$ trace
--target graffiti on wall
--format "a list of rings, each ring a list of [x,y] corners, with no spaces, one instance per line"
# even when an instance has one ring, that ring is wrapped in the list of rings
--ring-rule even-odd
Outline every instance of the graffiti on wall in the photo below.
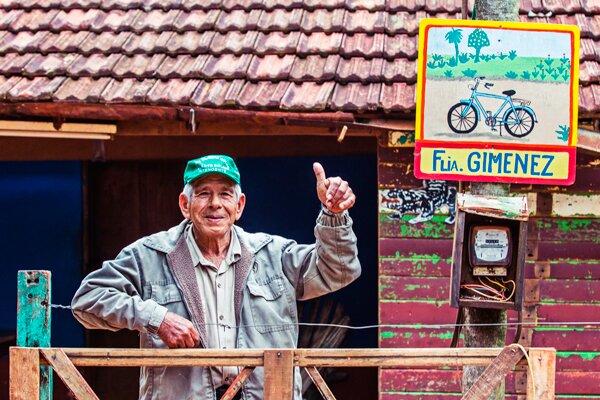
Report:
[[[449,215],[444,221],[448,224],[454,224],[456,213],[456,187],[449,185],[447,181],[437,180],[424,180],[422,188],[405,190],[401,189],[387,189],[381,191],[380,206],[380,211],[386,213],[390,213],[389,218],[395,219],[399,219],[408,214],[416,214],[416,216],[408,221],[411,225],[431,220],[436,210],[445,211],[446,208]]]

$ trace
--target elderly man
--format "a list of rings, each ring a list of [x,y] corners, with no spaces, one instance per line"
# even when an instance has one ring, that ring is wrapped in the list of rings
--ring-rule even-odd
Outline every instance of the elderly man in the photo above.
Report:
[[[140,346],[146,348],[292,348],[296,347],[298,334],[296,300],[306,300],[337,290],[349,284],[360,275],[356,241],[348,211],[354,205],[355,196],[348,184],[339,177],[327,178],[322,166],[316,162],[313,167],[317,182],[317,194],[322,206],[314,229],[316,240],[315,244],[303,245],[282,237],[260,233],[248,233],[234,224],[241,216],[247,199],[241,190],[239,170],[230,156],[208,155],[188,162],[184,174],[184,188],[179,197],[179,206],[185,220],[176,227],[141,239],[123,249],[115,260],[107,261],[84,279],[72,302],[74,316],[87,328],[117,330],[125,328],[140,331]],[[212,400],[219,399],[239,372],[239,367],[145,367],[140,370],[140,399],[189,399]],[[256,369],[235,398],[247,400],[257,400],[263,398],[263,369]],[[295,371],[294,399],[301,399],[301,378]]]

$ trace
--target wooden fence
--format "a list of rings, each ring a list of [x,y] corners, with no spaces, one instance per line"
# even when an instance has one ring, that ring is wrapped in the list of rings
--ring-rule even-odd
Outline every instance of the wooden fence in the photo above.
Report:
[[[546,348],[534,348],[524,349],[528,355],[527,360],[522,359],[524,354],[517,346],[508,346],[503,349],[481,348],[369,349],[231,349],[223,350],[201,349],[111,349],[10,347],[10,400],[40,400],[40,367],[51,366],[78,400],[92,400],[98,398],[78,371],[77,366],[85,367],[190,366],[244,366],[242,371],[232,384],[221,400],[231,400],[256,367],[265,367],[264,400],[291,400],[293,396],[293,367],[305,368],[325,400],[335,399],[316,368],[325,367],[377,367],[386,368],[487,366],[486,370],[463,399],[485,399],[493,389],[514,366],[529,363],[527,400],[545,400],[554,399],[554,382],[556,350]]]

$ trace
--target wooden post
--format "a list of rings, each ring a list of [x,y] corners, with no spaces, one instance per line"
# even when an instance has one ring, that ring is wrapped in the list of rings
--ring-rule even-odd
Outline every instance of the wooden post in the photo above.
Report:
[[[527,399],[538,400],[553,400],[555,397],[555,380],[556,358],[556,349],[529,349],[529,360],[531,368],[527,375]]]
[[[51,319],[51,271],[19,271],[17,279],[17,346],[24,347],[50,347]],[[39,400],[52,400],[52,368],[43,366],[39,374]],[[39,355],[37,364],[39,366]]]
[[[294,373],[293,358],[293,349],[277,349],[275,350],[265,350],[264,355],[264,400],[293,400]]]
[[[10,376],[9,380],[10,400],[36,400],[40,399],[40,358],[38,349],[11,347],[9,351],[9,360]]]

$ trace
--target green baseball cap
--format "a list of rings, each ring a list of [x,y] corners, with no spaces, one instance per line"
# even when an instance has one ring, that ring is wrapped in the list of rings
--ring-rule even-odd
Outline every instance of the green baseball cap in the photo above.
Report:
[[[235,183],[240,184],[240,173],[234,161],[231,157],[224,155],[208,155],[188,161],[187,165],[184,172],[184,184],[188,184],[204,176],[212,174],[220,174],[234,181]]]

